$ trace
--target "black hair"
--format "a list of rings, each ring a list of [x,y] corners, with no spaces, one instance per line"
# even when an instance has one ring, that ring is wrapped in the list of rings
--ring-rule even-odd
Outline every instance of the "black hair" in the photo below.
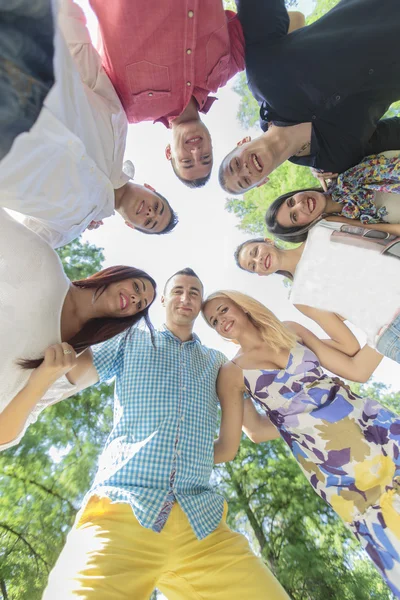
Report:
[[[247,272],[251,272],[241,266],[239,259],[240,257],[240,253],[244,247],[248,244],[253,243],[263,243],[267,244],[264,238],[252,238],[241,243],[236,249],[234,253],[234,256],[236,264],[239,268]],[[275,273],[287,278],[292,281],[293,280],[293,276],[289,271],[277,270]]]
[[[227,159],[229,159],[230,155],[234,153],[235,152],[237,148],[236,147],[226,155],[222,161],[219,168],[218,177],[219,183],[223,190],[233,195],[239,195],[244,192],[240,191],[233,191],[228,188],[227,189],[224,168],[224,164]]]
[[[307,238],[308,232],[317,222],[323,218],[322,215],[308,225],[302,226],[282,227],[277,220],[277,214],[280,208],[286,201],[290,197],[298,193],[308,191],[316,191],[327,195],[331,193],[331,188],[326,192],[320,187],[315,188],[309,188],[291,191],[280,196],[275,200],[271,204],[267,210],[265,216],[265,222],[269,232],[279,239],[293,243],[299,243],[304,242]]]
[[[166,234],[172,231],[176,226],[179,221],[178,215],[172,208],[170,204],[166,198],[161,194],[153,189],[153,193],[154,193],[162,200],[163,200],[169,209],[171,214],[170,220],[167,225],[163,230],[159,232],[155,232],[144,228],[135,228],[142,233],[154,235],[159,235]]]
[[[209,180],[211,176],[212,166],[212,162],[210,172],[206,176],[196,179],[192,180],[188,180],[181,177],[176,168],[175,162],[172,157],[171,162],[173,170],[178,179],[185,185],[190,188],[200,188],[206,185]]]
[[[203,284],[201,280],[198,275],[194,272],[194,270],[189,267],[186,267],[186,268],[179,270],[169,277],[164,286],[164,290],[163,292],[165,295],[168,284],[175,276],[182,275],[187,276],[194,277],[198,279],[201,285],[202,289],[204,288]]]

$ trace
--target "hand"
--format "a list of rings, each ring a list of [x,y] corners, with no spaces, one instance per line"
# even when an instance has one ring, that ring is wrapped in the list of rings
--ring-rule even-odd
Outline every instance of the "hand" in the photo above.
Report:
[[[313,176],[318,180],[324,191],[327,191],[328,188],[327,181],[331,182],[338,177],[338,173],[328,172],[327,172],[317,169],[311,167],[310,169]]]
[[[30,379],[30,383],[40,385],[47,389],[58,379],[75,367],[77,363],[76,353],[72,346],[65,342],[51,346],[46,349],[43,362],[40,366],[33,371]]]
[[[98,221],[96,221],[92,220],[89,224],[86,229],[88,230],[92,230],[97,229],[102,225],[104,224],[102,220]]]

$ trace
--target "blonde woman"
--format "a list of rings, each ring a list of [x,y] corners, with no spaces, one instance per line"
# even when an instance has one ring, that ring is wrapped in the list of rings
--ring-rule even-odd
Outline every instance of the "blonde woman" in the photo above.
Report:
[[[245,390],[264,408],[266,415],[260,415],[250,401],[245,401],[243,428],[252,441],[259,442],[282,436],[315,490],[345,521],[365,549],[396,597],[400,599],[400,498],[398,490],[400,455],[400,418],[371,399],[358,397],[342,380],[326,375],[322,367],[349,379],[366,382],[383,357],[366,345],[352,358],[329,346],[305,328],[295,323],[282,324],[263,304],[237,291],[219,291],[208,297],[202,307],[206,322],[223,337],[236,342],[240,346],[235,358],[222,367],[218,387],[226,389],[220,403],[223,408],[219,443],[228,452],[229,445],[238,444],[237,419],[232,413],[244,410],[237,400]]]

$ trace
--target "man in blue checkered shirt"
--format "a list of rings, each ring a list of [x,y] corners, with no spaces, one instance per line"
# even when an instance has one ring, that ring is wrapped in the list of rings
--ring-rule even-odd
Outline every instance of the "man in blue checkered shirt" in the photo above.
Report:
[[[251,551],[245,538],[229,529],[225,523],[227,508],[224,499],[209,483],[214,461],[214,441],[218,412],[216,385],[219,369],[227,360],[221,352],[203,346],[192,328],[201,308],[203,285],[192,269],[183,269],[167,280],[162,299],[166,312],[166,324],[162,330],[154,333],[154,344],[150,333],[137,329],[127,335],[118,336],[94,348],[90,376],[85,375],[84,384],[75,376],[78,387],[115,378],[114,426],[99,461],[98,472],[56,566],[51,574],[43,600],[61,600],[74,597],[97,600],[114,599],[147,600],[156,586],[171,600],[207,599],[232,600],[252,599],[287,600],[287,595],[265,565]],[[219,460],[231,459],[219,451],[217,441],[216,452]]]

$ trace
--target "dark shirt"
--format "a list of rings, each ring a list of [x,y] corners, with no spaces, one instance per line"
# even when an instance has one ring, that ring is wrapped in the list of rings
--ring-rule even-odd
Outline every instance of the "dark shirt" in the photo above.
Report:
[[[261,127],[265,132],[270,122],[277,126],[288,126],[310,121],[312,125],[310,156],[290,157],[292,162],[325,170],[342,172],[360,161],[365,155],[382,151],[400,148],[400,119],[396,118],[379,121],[392,102],[400,98],[400,0],[343,0],[317,21],[288,35],[289,19],[283,0],[237,0],[238,15],[243,27],[246,45],[246,68],[249,88],[260,105]]]

